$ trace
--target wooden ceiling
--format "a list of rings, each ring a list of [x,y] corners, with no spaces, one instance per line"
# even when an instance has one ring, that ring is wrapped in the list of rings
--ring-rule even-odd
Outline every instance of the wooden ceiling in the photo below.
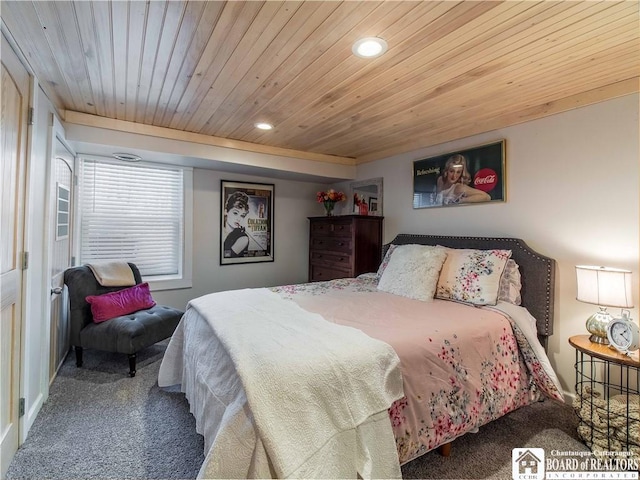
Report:
[[[63,112],[75,112],[170,129],[240,142],[285,149],[347,158],[357,164],[500,128],[637,91],[640,72],[639,1],[373,1],[235,2],[197,1],[2,1],[2,19],[54,104]],[[362,59],[351,54],[352,43],[365,36],[380,36],[388,42],[389,50],[378,59]],[[266,133],[253,127],[257,121],[271,122],[276,128]],[[69,113],[78,122],[96,118]]]

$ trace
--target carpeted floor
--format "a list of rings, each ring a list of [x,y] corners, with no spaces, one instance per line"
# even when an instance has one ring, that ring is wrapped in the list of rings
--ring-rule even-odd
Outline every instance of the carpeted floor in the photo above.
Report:
[[[94,351],[85,351],[85,366],[80,369],[75,367],[73,355],[68,356],[51,388],[49,397],[37,418],[25,442],[17,452],[8,470],[6,479],[190,479],[196,477],[203,458],[203,438],[195,432],[195,423],[184,395],[176,390],[168,391],[157,386],[157,373],[167,342],[156,345],[140,353],[136,378],[129,378],[126,356]],[[434,450],[402,467],[403,478],[462,479],[512,479],[511,451],[517,447],[533,447],[564,451],[587,451],[586,447],[578,441],[575,431],[576,421],[571,408],[551,401],[545,401],[518,410],[480,429],[480,433],[467,435],[454,442],[451,457],[445,458]]]
[[[454,479],[497,479],[512,480],[512,449],[524,447],[533,448],[543,448],[548,455],[555,450],[565,452],[588,451],[587,447],[578,440],[576,432],[577,420],[571,407],[547,400],[522,408],[480,428],[478,434],[468,434],[453,441],[451,457],[443,457],[434,450],[402,467],[403,478]]]
[[[17,452],[8,470],[7,478],[38,479],[144,479],[195,478],[203,459],[203,438],[195,432],[195,423],[183,394],[178,391],[169,392],[157,386],[157,374],[167,343],[160,343],[138,354],[137,374],[133,379],[128,376],[128,361],[126,356],[94,351],[85,351],[83,369],[76,368],[73,352],[66,359],[50,389],[50,395],[29,432],[27,439]]]

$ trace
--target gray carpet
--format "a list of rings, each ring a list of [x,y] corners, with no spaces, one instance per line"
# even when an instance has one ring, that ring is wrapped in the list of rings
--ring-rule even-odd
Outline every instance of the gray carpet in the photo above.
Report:
[[[195,478],[203,459],[203,438],[195,432],[195,423],[183,394],[177,391],[169,392],[157,386],[157,374],[166,345],[165,341],[138,353],[137,375],[133,378],[128,377],[128,361],[126,355],[95,351],[84,351],[84,367],[76,369],[73,351],[66,359],[50,389],[50,395],[33,425],[24,444],[18,450],[8,470],[7,479],[146,479]]]
[[[547,400],[517,410],[480,428],[478,434],[468,434],[453,441],[451,457],[444,457],[433,451],[403,466],[403,478],[454,479],[497,479],[512,480],[512,449],[524,447],[533,448],[543,448],[548,457],[552,451],[573,452],[589,451],[587,447],[579,441],[576,432],[577,420],[571,407]]]
[[[140,353],[136,378],[129,378],[126,356],[94,351],[85,352],[85,366],[80,369],[75,367],[73,355],[68,356],[50,390],[50,396],[33,425],[26,441],[17,452],[8,470],[7,479],[195,479],[203,459],[203,438],[195,432],[195,423],[183,394],[178,391],[168,391],[157,387],[157,375],[166,342],[156,345]],[[402,467],[404,478],[463,479],[511,479],[511,449],[517,447],[538,447],[546,450],[585,451],[586,447],[578,441],[575,432],[576,420],[570,407],[549,400],[518,410],[480,429],[480,433],[467,435],[453,442],[452,456],[446,458],[432,451]]]

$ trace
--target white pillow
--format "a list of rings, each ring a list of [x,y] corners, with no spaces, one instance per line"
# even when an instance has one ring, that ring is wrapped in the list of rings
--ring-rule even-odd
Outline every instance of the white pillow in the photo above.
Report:
[[[507,262],[511,255],[511,250],[450,249],[446,248],[447,257],[442,269],[437,285],[436,298],[452,300],[479,305],[496,305],[501,277]]]
[[[440,271],[447,255],[443,247],[436,246],[414,245],[397,245],[387,264],[378,283],[378,290],[427,302],[433,301]]]
[[[507,262],[503,273],[500,282],[497,301],[502,301],[516,305],[521,305],[521,277],[518,264],[514,260],[510,258]]]

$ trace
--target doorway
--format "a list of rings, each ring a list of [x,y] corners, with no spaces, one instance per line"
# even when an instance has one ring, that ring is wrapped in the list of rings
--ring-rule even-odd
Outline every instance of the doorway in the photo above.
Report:
[[[1,40],[1,112],[2,124],[0,146],[0,221],[0,418],[0,477],[4,477],[12,458],[18,447],[19,439],[20,393],[20,373],[23,290],[23,267],[26,263],[24,250],[26,157],[30,79],[29,75],[3,34]]]
[[[64,287],[64,271],[73,265],[72,248],[73,229],[74,167],[75,156],[72,150],[64,140],[64,133],[59,121],[54,117],[52,129],[51,187],[50,212],[50,264],[51,268],[50,345],[49,380],[53,381],[57,371],[64,360],[70,348],[70,337],[67,308],[68,302],[67,293]]]

